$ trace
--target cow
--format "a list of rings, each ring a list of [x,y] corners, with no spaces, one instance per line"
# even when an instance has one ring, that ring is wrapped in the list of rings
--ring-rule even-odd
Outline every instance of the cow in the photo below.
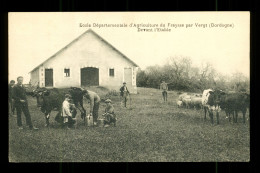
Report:
[[[69,91],[70,95],[71,94],[73,102],[78,109],[79,109],[81,113],[81,117],[82,119],[86,117],[86,111],[83,106],[83,99],[84,95],[88,92],[82,88],[75,87],[71,87]]]
[[[58,115],[61,115],[62,108],[62,104],[65,98],[65,94],[68,93],[72,96],[73,103],[74,103],[76,107],[80,110],[81,114],[81,118],[85,119],[86,115],[86,111],[83,106],[83,97],[85,93],[84,89],[75,87],[71,87],[68,91],[62,91],[56,88],[49,89],[42,87],[44,88],[38,88],[33,91],[34,95],[37,99],[37,106],[41,107],[41,111],[45,114],[46,123],[45,126],[49,127],[49,122],[50,114],[52,110],[57,110],[58,112],[57,117],[56,115],[55,120],[59,122]]]
[[[229,122],[231,122],[231,118],[230,114],[232,115],[234,124],[235,123],[237,123],[238,112],[241,111],[243,115],[243,123],[245,123],[245,115],[248,107],[249,110],[250,96],[248,93],[237,92],[233,92],[231,93],[227,93],[222,96],[220,103],[221,108],[225,110],[226,114],[226,115],[229,119]]]
[[[219,124],[219,114],[221,110],[220,106],[221,98],[221,97],[226,93],[221,90],[216,89],[218,90],[206,89],[208,90],[204,90],[202,96],[202,105],[204,109],[205,117],[204,115],[204,120],[206,120],[206,115],[208,111],[209,115],[209,116],[211,120],[211,124],[214,124],[213,119],[214,111],[216,114],[217,124]]]
[[[44,113],[46,122],[45,126],[47,127],[49,126],[49,122],[50,114],[52,110],[57,110],[59,115],[60,113],[61,115],[62,105],[64,98],[65,98],[63,94],[59,92],[60,91],[56,88],[49,89],[42,87],[44,88],[38,88],[33,91],[34,94],[32,95],[35,96],[37,99],[37,106],[41,108],[39,109]]]

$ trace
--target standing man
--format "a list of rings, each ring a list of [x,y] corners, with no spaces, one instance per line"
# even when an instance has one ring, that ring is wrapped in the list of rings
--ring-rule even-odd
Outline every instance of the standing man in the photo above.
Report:
[[[164,79],[160,85],[160,90],[162,90],[162,94],[163,96],[164,102],[167,102],[167,94],[168,88],[167,83],[165,83]]]
[[[9,114],[14,115],[15,108],[14,105],[13,92],[13,88],[15,84],[15,81],[13,80],[11,80],[8,86],[8,93],[9,91],[8,95],[9,109]],[[11,110],[11,114],[10,112]]]
[[[122,102],[124,102],[124,106],[126,107],[127,97],[130,93],[128,90],[127,85],[126,87],[126,82],[123,82],[123,85],[120,89],[120,95],[122,99]]]
[[[17,83],[13,88],[13,97],[15,102],[15,106],[17,111],[17,124],[19,128],[19,129],[23,129],[21,115],[22,111],[24,114],[26,119],[26,123],[32,131],[33,130],[38,130],[38,128],[33,127],[32,123],[31,118],[28,107],[28,103],[26,95],[26,92],[24,87],[22,83],[23,83],[23,77],[21,76],[20,75],[17,79]]]
[[[84,92],[84,96],[90,101],[90,113],[91,117],[93,114],[93,121],[95,126],[97,125],[98,113],[100,101],[100,98],[97,93],[96,93],[92,91],[86,90],[82,91]]]

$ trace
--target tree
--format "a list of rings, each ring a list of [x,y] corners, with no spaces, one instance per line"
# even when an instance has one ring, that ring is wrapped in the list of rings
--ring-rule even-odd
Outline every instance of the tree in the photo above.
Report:
[[[200,67],[196,67],[192,65],[192,60],[188,57],[177,56],[173,57],[169,57],[166,63],[162,66],[154,65],[156,66],[151,66],[147,67],[144,71],[138,71],[137,76],[137,86],[141,87],[145,87],[158,88],[163,79],[167,83],[170,90],[177,90],[195,92],[201,92],[206,89],[212,88],[213,89],[220,89],[228,91],[228,90],[241,91],[250,91],[249,84],[249,78],[245,76],[241,73],[235,73],[230,76],[219,73],[214,69],[213,65],[207,62],[203,62]]]
[[[230,86],[233,90],[238,91],[248,91],[250,86],[249,78],[248,78],[244,75],[242,73],[236,72],[237,73],[233,73],[232,76],[230,83],[231,86]]]
[[[203,63],[202,62],[199,74],[200,80],[199,78],[201,87],[202,90],[210,88],[215,88],[216,86],[216,80],[215,82],[216,76],[216,71],[210,63],[207,62]]]
[[[174,56],[176,57],[172,57],[168,58],[168,60],[165,66],[163,66],[167,68],[165,69],[169,69],[169,73],[172,74],[168,77],[170,77],[171,84],[175,86],[175,89],[181,90],[185,90],[189,88],[189,81],[191,78],[191,68],[192,62],[190,58],[188,57],[178,56]]]
[[[137,82],[137,87],[147,87],[147,83],[148,77],[145,72],[146,71],[138,70],[137,73],[137,78],[136,76],[137,80],[136,78]]]

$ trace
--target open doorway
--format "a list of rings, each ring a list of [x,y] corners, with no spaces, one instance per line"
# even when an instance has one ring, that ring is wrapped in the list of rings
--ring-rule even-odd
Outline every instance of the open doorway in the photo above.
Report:
[[[98,86],[99,84],[99,69],[97,68],[91,67],[87,67],[85,68],[81,68],[81,86]]]

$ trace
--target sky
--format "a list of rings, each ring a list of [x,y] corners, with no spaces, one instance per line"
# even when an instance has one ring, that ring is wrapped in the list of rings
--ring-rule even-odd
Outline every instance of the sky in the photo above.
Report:
[[[148,66],[155,65],[163,65],[169,57],[175,57],[182,56],[191,58],[193,65],[198,66],[209,61],[218,72],[227,75],[231,75],[232,73],[239,72],[249,77],[250,65],[250,13],[248,12],[36,12],[33,13],[13,12],[9,14],[8,24],[9,70],[8,78],[16,80],[17,76],[24,76],[24,83],[28,83],[30,79],[29,72],[69,43],[90,28],[132,60],[143,70]],[[128,27],[97,27],[101,24],[123,24]],[[132,24],[144,24],[139,29],[152,29],[153,32],[141,31],[136,27],[130,26]],[[165,29],[167,31],[159,31],[155,28]],[[229,24],[226,29],[223,24]],[[159,26],[146,26],[149,24]],[[84,24],[84,28],[79,26]]]

